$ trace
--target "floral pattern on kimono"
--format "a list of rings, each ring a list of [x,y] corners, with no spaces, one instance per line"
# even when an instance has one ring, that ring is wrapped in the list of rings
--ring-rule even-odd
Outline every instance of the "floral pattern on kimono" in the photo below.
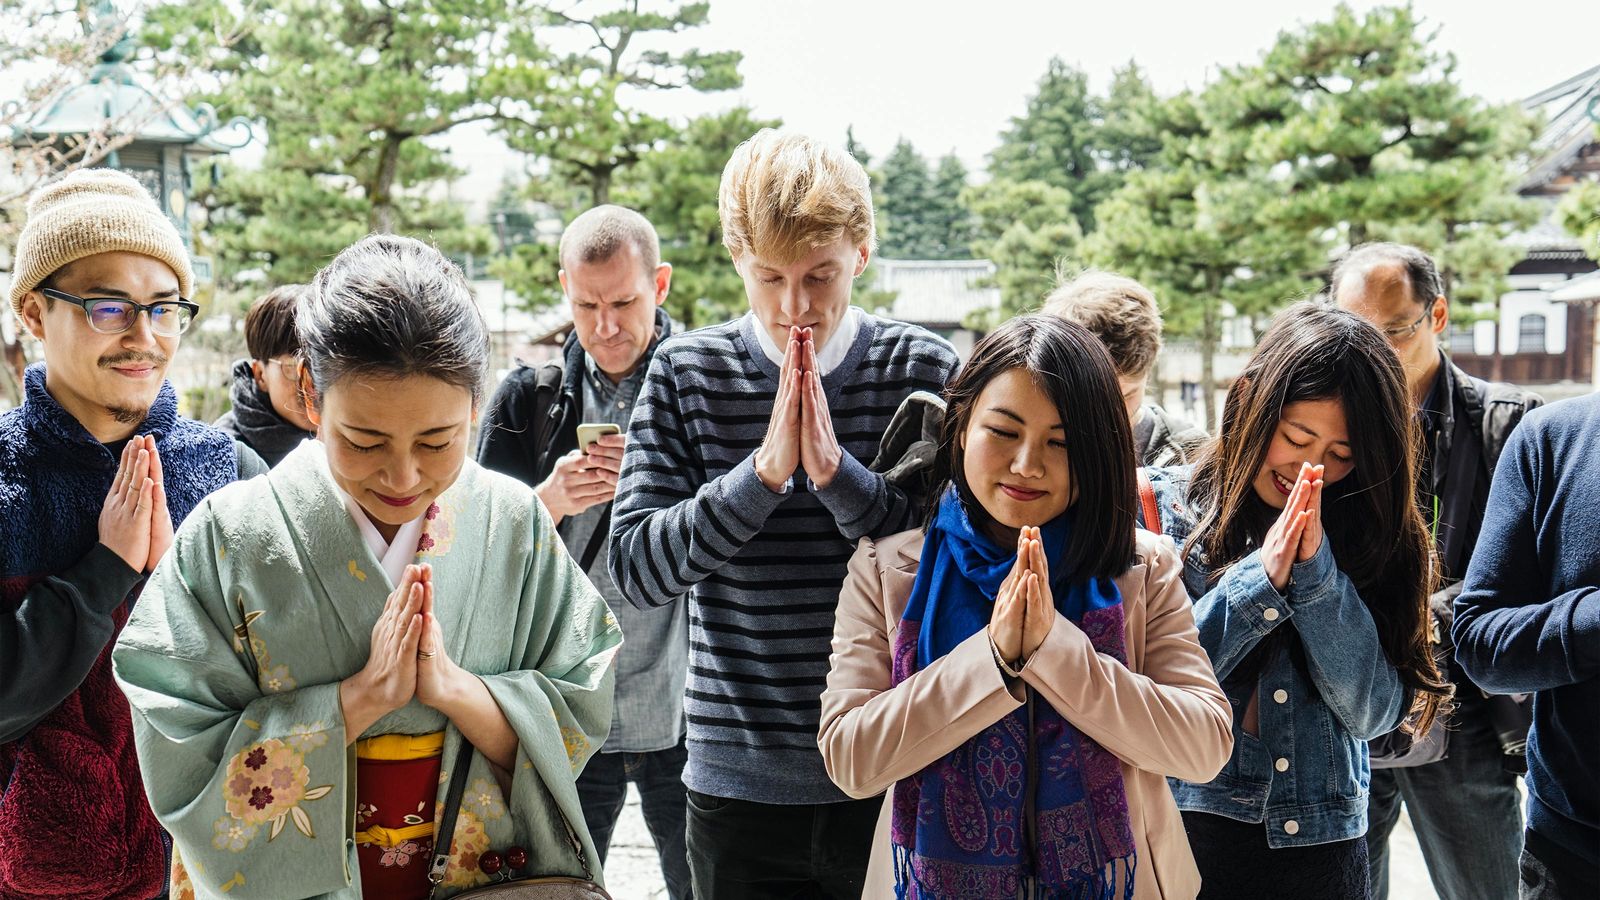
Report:
[[[339,683],[365,666],[373,624],[393,587],[342,503],[320,443],[308,440],[266,476],[214,492],[189,516],[151,578],[113,653],[115,673],[129,700],[144,781],[157,817],[170,834],[196,900],[299,897],[356,900],[361,894],[354,838],[357,818],[373,811],[355,809],[355,764],[339,698]],[[517,758],[501,781],[483,757],[473,757],[442,896],[488,881],[476,864],[487,850],[522,845],[554,875],[603,871],[586,830],[578,829],[583,861],[575,855],[561,820],[582,821],[574,779],[610,730],[614,656],[622,637],[603,600],[561,546],[548,515],[527,486],[468,462],[426,521],[417,559],[433,564],[437,613],[451,659],[481,679],[518,736]],[[415,700],[375,722],[361,737],[445,731],[441,772],[451,772],[466,742],[443,715]],[[386,859],[392,866],[424,864],[402,841]]]

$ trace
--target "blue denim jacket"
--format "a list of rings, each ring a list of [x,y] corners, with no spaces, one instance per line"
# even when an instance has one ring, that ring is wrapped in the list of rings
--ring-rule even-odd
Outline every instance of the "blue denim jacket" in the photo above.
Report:
[[[1366,741],[1398,727],[1408,709],[1409,693],[1382,650],[1373,619],[1349,579],[1338,568],[1327,540],[1313,558],[1294,565],[1286,597],[1271,586],[1256,550],[1223,573],[1215,585],[1208,584],[1209,569],[1199,548],[1186,559],[1184,576],[1201,639],[1233,709],[1234,752],[1221,774],[1207,784],[1170,781],[1180,809],[1221,815],[1244,822],[1265,822],[1269,847],[1311,845],[1355,838],[1366,833],[1370,774]],[[1281,652],[1263,667],[1254,686],[1259,693],[1259,737],[1243,732],[1244,712],[1251,695],[1250,685],[1230,684],[1230,675],[1263,638],[1285,625],[1295,627],[1305,652],[1303,669]],[[1164,532],[1182,547],[1198,519],[1187,498],[1190,466],[1147,470],[1156,494]]]

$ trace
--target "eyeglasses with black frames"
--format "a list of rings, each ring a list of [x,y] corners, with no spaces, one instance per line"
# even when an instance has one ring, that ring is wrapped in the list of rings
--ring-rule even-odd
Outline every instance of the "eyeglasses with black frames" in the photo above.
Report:
[[[74,304],[84,310],[90,327],[96,332],[111,335],[123,333],[132,328],[140,312],[149,314],[152,332],[164,336],[178,336],[187,331],[199,310],[198,305],[183,298],[161,301],[148,305],[121,298],[83,298],[56,289],[44,288],[39,291],[49,298]]]

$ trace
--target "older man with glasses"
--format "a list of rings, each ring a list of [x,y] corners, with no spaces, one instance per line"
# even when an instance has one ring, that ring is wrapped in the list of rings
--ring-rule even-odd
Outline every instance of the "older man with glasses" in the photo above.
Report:
[[[109,651],[145,579],[171,544],[174,529],[207,494],[234,480],[266,469],[257,456],[218,430],[178,416],[176,394],[163,375],[199,308],[187,298],[194,286],[188,253],[174,227],[137,180],[116,171],[84,169],[43,188],[32,199],[15,254],[9,302],[28,333],[43,344],[44,362],[26,370],[24,404],[0,416],[0,793],[0,896],[159,897],[166,891],[167,842],[147,804],[134,751],[128,705],[113,680]]]
[[[1417,408],[1423,436],[1417,496],[1432,530],[1442,572],[1441,589],[1432,599],[1437,633],[1444,642],[1450,638],[1453,599],[1459,592],[1485,518],[1491,478],[1503,447],[1526,412],[1542,403],[1538,395],[1472,377],[1450,362],[1439,345],[1449,326],[1449,303],[1436,264],[1424,251],[1406,245],[1376,242],[1355,248],[1337,264],[1330,278],[1334,303],[1379,327],[1399,355]],[[1522,826],[1516,775],[1525,769],[1524,749],[1530,716],[1526,707],[1510,697],[1487,695],[1456,665],[1447,645],[1441,645],[1442,670],[1448,671],[1456,689],[1456,705],[1446,728],[1436,724],[1425,743],[1415,746],[1398,732],[1373,742],[1368,844],[1373,899],[1388,897],[1388,839],[1404,802],[1440,900],[1515,897]]]

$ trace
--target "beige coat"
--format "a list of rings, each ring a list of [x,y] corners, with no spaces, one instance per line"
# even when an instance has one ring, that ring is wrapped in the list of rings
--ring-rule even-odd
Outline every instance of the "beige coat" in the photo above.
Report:
[[[1125,603],[1127,666],[1096,653],[1085,633],[1061,616],[1024,669],[1022,680],[1082,731],[1121,759],[1137,852],[1135,900],[1193,900],[1201,883],[1166,777],[1209,782],[1229,759],[1232,748],[1231,710],[1199,641],[1176,553],[1166,540],[1139,530],[1136,564],[1115,580]],[[992,655],[986,632],[980,631],[899,685],[891,688],[891,646],[914,581],[923,543],[923,531],[914,529],[879,540],[862,539],[850,565],[837,613],[828,686],[821,699],[820,749],[830,776],[848,795],[864,799],[887,791],[897,779],[923,769],[1026,702],[1022,684],[1009,691]],[[865,898],[893,897],[887,801],[879,823]]]

